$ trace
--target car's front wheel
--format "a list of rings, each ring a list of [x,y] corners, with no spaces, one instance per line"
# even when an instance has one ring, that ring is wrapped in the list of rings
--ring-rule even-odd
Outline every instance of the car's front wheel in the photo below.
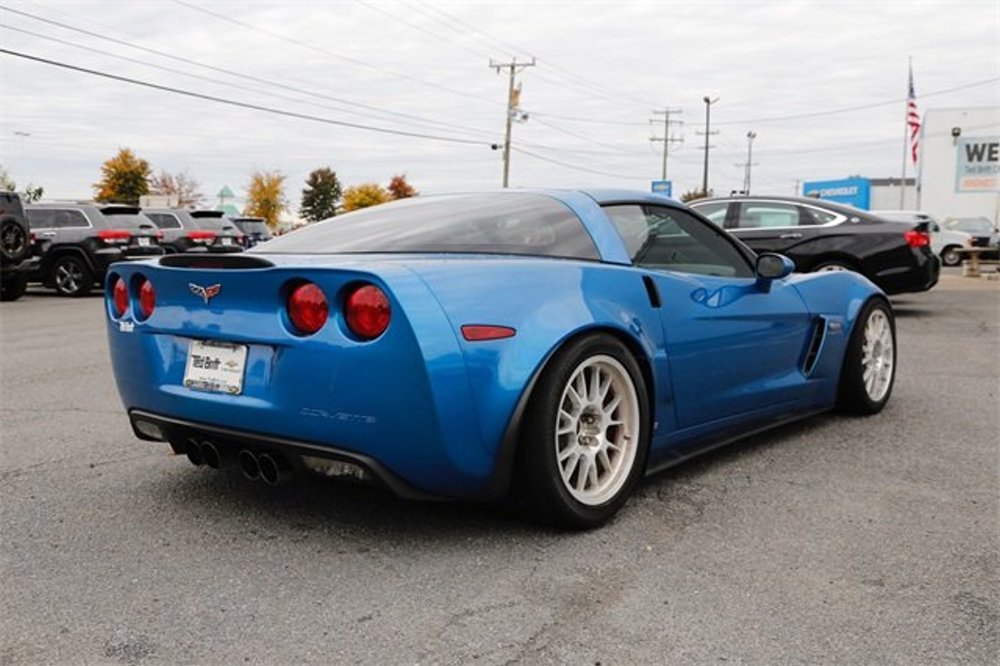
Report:
[[[58,293],[65,296],[80,297],[89,293],[93,283],[93,277],[86,263],[76,256],[68,255],[57,259],[52,266],[52,280]]]
[[[595,527],[605,522],[621,508],[645,468],[649,437],[648,395],[642,373],[635,359],[626,347],[612,336],[601,334],[579,339],[560,351],[548,365],[533,394],[522,433],[522,470],[527,482],[527,502],[547,521],[579,528]]]
[[[846,412],[857,414],[874,414],[882,410],[889,398],[893,387],[896,367],[896,344],[894,316],[890,307],[884,300],[876,298],[866,304],[855,322],[842,367],[839,390],[839,406]]]

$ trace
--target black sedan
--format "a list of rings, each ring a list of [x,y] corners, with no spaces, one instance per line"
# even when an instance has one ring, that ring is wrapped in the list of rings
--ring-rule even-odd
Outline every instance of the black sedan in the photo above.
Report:
[[[691,202],[690,206],[714,223],[725,228],[757,252],[779,252],[791,258],[800,272],[832,270],[852,270],[863,274],[888,294],[926,291],[937,283],[941,264],[930,248],[930,237],[926,231],[918,229],[901,230],[900,225],[888,223],[854,208],[812,198],[769,196],[735,196],[726,198],[712,198]]]

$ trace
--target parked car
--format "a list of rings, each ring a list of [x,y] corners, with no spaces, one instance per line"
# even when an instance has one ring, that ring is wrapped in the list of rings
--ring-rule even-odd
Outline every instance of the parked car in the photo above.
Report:
[[[31,232],[25,216],[24,208],[19,193],[0,191],[0,301],[13,301],[19,299],[25,292],[28,273],[37,267],[39,260],[34,254],[35,235]]]
[[[991,253],[984,253],[983,258],[997,258],[1000,253],[1000,231],[987,217],[965,217],[961,218],[947,218],[943,226],[950,230],[972,234],[974,247],[992,247],[996,250]]]
[[[236,218],[230,218],[244,235],[244,247],[249,248],[272,239],[272,235],[265,219],[257,217],[238,217]]]
[[[893,308],[884,294],[863,276],[850,271],[792,274],[793,261],[776,254],[756,254],[682,205],[653,194],[624,191],[517,191],[403,199],[313,224],[235,256],[176,255],[117,266],[108,277],[106,310],[112,366],[133,430],[143,440],[164,441],[198,466],[237,466],[246,478],[275,485],[303,471],[378,481],[402,496],[499,499],[514,487],[536,516],[576,527],[597,526],[619,510],[640,477],[742,436],[838,406],[854,414],[880,411],[890,397],[896,364]]]
[[[115,204],[111,205],[45,203],[26,206],[27,217],[32,230],[44,244],[38,268],[29,274],[28,280],[53,288],[62,295],[77,297],[86,295],[94,285],[103,283],[109,265],[118,261],[139,259],[163,254],[156,227],[137,207]]]
[[[920,225],[920,228],[929,232],[931,240],[931,250],[940,257],[943,264],[947,266],[956,266],[962,263],[962,254],[956,250],[975,246],[974,236],[964,231],[951,229],[943,226],[929,214],[919,211],[891,210],[878,210],[870,212],[884,220],[908,224],[914,227]]]
[[[192,216],[203,229],[214,231],[217,239],[210,249],[219,252],[241,252],[244,248],[244,235],[234,223],[222,211],[210,210],[196,210],[191,212]]]
[[[692,208],[731,233],[757,252],[780,252],[791,258],[800,272],[855,270],[864,275],[888,294],[927,291],[939,280],[940,262],[930,249],[929,233],[900,226],[851,207],[812,198],[771,196],[733,196],[699,200],[691,204]]]

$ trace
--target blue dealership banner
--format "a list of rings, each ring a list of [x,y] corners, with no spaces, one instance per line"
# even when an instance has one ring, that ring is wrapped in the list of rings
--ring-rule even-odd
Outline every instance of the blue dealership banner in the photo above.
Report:
[[[869,180],[865,178],[856,177],[837,180],[807,182],[803,184],[803,196],[814,197],[849,205],[859,209],[866,210],[870,209],[871,190]]]
[[[672,181],[668,180],[654,180],[651,184],[651,191],[654,193],[661,194],[668,197],[672,197]]]

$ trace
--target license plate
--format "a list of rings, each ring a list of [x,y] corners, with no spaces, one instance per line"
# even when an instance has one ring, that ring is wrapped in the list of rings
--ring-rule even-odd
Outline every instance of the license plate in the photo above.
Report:
[[[223,245],[232,245],[232,238],[226,237],[222,237],[221,241]]]
[[[138,245],[141,246],[149,246],[150,244],[150,238],[146,237],[139,237],[138,240]]]
[[[248,347],[244,345],[221,342],[192,340],[189,348],[183,386],[192,389],[236,395],[241,394]]]

